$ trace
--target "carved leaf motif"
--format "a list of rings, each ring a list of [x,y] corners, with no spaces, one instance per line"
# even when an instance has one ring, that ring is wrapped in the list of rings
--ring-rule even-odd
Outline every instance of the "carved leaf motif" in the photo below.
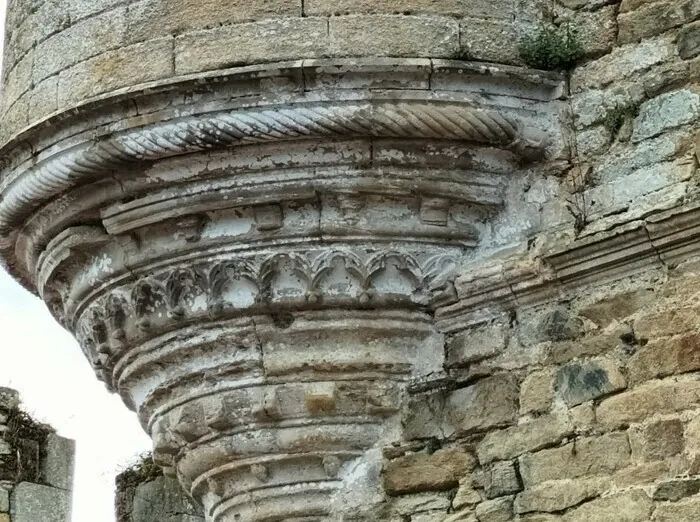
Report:
[[[333,271],[338,263],[342,263],[346,271],[355,278],[363,293],[366,293],[369,282],[369,273],[364,261],[356,254],[350,251],[342,251],[338,250],[324,253],[314,261],[313,270],[313,278],[311,286],[311,293],[312,299],[316,299],[321,292],[320,286],[325,277]]]
[[[165,302],[165,293],[161,284],[152,279],[144,279],[137,283],[132,292],[132,300],[134,308],[134,312],[139,322],[139,325],[143,328],[150,326],[149,314],[154,311],[161,302]]]
[[[261,263],[259,278],[261,291],[260,298],[268,302],[272,297],[272,287],[275,277],[279,276],[285,268],[298,277],[306,285],[307,291],[311,288],[312,282],[312,268],[308,260],[303,256],[297,253],[280,253],[269,257]]]
[[[371,258],[368,264],[369,268],[369,278],[373,279],[386,270],[392,260],[398,271],[403,273],[411,279],[417,289],[422,281],[422,271],[417,261],[409,254],[396,251],[391,251],[384,253],[380,253]]]
[[[442,287],[449,279],[454,272],[457,266],[457,261],[455,257],[451,255],[439,254],[431,257],[423,264],[423,285],[431,289]]]
[[[191,295],[205,291],[202,284],[203,280],[198,270],[187,268],[182,268],[175,271],[169,276],[165,286],[166,303],[171,313],[176,316],[182,316],[185,312],[182,301],[189,294]]]

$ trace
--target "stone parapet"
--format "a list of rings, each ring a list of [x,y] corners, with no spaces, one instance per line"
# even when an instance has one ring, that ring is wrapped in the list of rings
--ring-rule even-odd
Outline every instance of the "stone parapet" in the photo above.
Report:
[[[20,410],[19,395],[13,390],[6,388],[0,388],[0,522],[70,522],[73,477],[74,443],[55,434],[50,427],[35,422],[25,413]]]

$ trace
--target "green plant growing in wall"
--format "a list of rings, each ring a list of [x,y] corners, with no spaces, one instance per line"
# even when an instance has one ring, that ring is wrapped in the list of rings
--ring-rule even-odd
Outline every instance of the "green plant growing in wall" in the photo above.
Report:
[[[619,104],[607,111],[603,120],[603,124],[610,134],[612,139],[615,138],[625,123],[636,118],[639,113],[639,104]]]
[[[527,65],[534,68],[546,70],[567,70],[574,66],[583,54],[583,48],[577,36],[576,31],[569,22],[560,26],[548,25],[542,25],[532,34],[528,35],[521,39],[519,47],[520,56]]]

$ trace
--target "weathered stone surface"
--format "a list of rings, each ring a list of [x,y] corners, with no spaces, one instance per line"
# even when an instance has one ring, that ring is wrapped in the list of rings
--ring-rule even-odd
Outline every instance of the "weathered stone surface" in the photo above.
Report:
[[[640,522],[648,520],[652,510],[653,504],[646,494],[640,490],[634,490],[594,500],[584,504],[563,516],[563,520],[567,522],[608,522],[612,520],[623,522]]]
[[[479,504],[476,508],[475,513],[479,522],[507,522],[512,520],[513,508],[513,502],[512,498],[498,498],[500,499],[487,500]]]
[[[0,512],[6,512],[10,510],[9,492],[6,488],[0,487]]]
[[[264,61],[276,61],[318,57],[328,50],[327,21],[317,18],[293,18],[238,24],[192,33],[187,33],[175,39],[175,70],[177,74],[185,74]]]
[[[71,495],[69,491],[26,482],[22,482],[13,489],[11,501],[12,507],[11,514],[12,522],[65,522],[70,520],[71,506]]]
[[[518,408],[518,401],[519,387],[513,375],[503,374],[484,379],[471,386],[454,391],[449,395],[446,406],[446,414],[455,430],[459,433],[466,433],[478,430],[483,430],[512,423],[515,419]]]
[[[517,470],[513,462],[509,461],[495,462],[486,474],[484,487],[487,498],[494,498],[513,494],[522,490],[521,481]]]
[[[635,320],[634,327],[634,331],[638,338],[646,340],[650,340],[659,337],[678,335],[693,331],[700,326],[699,311],[698,307],[672,307],[671,309],[663,310],[641,315]]]
[[[688,408],[697,404],[700,399],[700,382],[690,379],[677,379],[671,378],[660,381],[656,381],[643,384],[634,389],[606,399],[597,408],[596,417],[599,424],[607,429],[628,425],[629,423],[639,421],[654,414],[670,413]]]
[[[572,90],[577,93],[593,88],[600,88],[644,70],[670,59],[673,48],[670,39],[656,39],[642,42],[638,45],[626,45],[615,49],[610,54],[603,57],[575,70],[572,75]]]
[[[122,48],[102,54],[78,64],[60,73],[57,93],[58,107],[65,107],[90,97],[124,87],[169,77],[173,74],[172,43],[171,39],[161,39]],[[134,56],[139,56],[139,60],[134,60]]]
[[[44,449],[44,455],[41,465],[41,472],[42,482],[46,485],[62,489],[68,490],[72,488],[74,470],[75,444],[73,440],[67,439],[51,433],[47,438]]]
[[[638,429],[630,430],[630,443],[633,455],[637,458],[648,461],[665,459],[681,453],[685,447],[684,434],[684,424],[678,419],[657,421]]]
[[[520,399],[520,413],[540,413],[549,410],[554,397],[554,384],[555,378],[553,370],[544,370],[535,372],[529,374],[521,384]]]
[[[392,503],[393,510],[399,515],[404,516],[410,516],[415,513],[428,512],[439,510],[446,511],[450,505],[449,494],[445,493],[419,493],[415,494],[403,495],[394,499]]]
[[[177,481],[166,477],[161,477],[137,486],[133,501],[132,522],[144,522],[163,519],[164,516],[171,516],[164,522],[202,522],[199,509],[186,497]]]
[[[437,3],[432,0],[411,0],[407,1],[391,0],[342,0],[338,1],[320,0],[307,0],[303,3],[306,16],[355,14],[364,13],[424,13],[443,14],[455,16],[473,16],[481,18],[507,18],[509,14],[513,12],[515,4],[512,0],[497,0],[490,2],[483,0],[478,0],[471,2],[465,2],[461,0],[449,0]]]
[[[627,384],[625,378],[615,363],[608,360],[603,360],[584,363],[572,363],[565,366],[557,372],[555,386],[557,394],[571,407],[625,388]]]
[[[9,409],[16,408],[19,404],[19,393],[15,390],[8,388],[4,387],[0,387],[0,407],[5,409]]]
[[[700,16],[700,4],[695,0],[665,0],[652,3],[647,3],[636,8],[624,11],[618,16],[619,32],[618,38],[621,43],[633,42],[662,33],[672,28],[691,21]]]
[[[235,23],[253,21],[263,19],[289,17],[302,17],[302,0],[274,0],[262,2],[230,1],[223,3],[213,0],[196,1],[192,0],[143,0],[129,6],[128,21],[129,41],[135,42],[173,34],[178,34]]]
[[[458,334],[450,341],[447,347],[447,357],[448,365],[454,367],[461,367],[482,359],[496,355],[501,352],[505,348],[507,340],[506,335],[506,329],[502,326],[497,325],[488,327],[465,331]]]
[[[694,58],[700,54],[700,23],[695,23],[683,27],[678,37],[677,48],[679,55],[682,59],[686,60]]]
[[[38,83],[46,78],[80,62],[106,52],[111,51],[123,45],[127,28],[126,21],[126,8],[119,8],[95,17],[87,19],[51,37],[36,48],[33,70],[33,82]]]
[[[630,380],[635,383],[654,378],[694,371],[700,368],[700,355],[697,350],[700,343],[700,335],[691,333],[668,338],[651,340],[636,353],[630,362],[629,369]]]
[[[607,479],[594,478],[587,479],[548,481],[527,489],[518,495],[515,500],[514,507],[515,512],[520,514],[538,511],[551,512],[561,511],[597,496],[609,486]]]
[[[509,64],[521,64],[518,43],[525,34],[533,29],[527,25],[523,27],[515,24],[511,21],[499,20],[487,20],[476,18],[467,18],[460,22],[461,47],[455,51],[461,59],[486,61]]]
[[[572,479],[589,475],[608,475],[615,471],[623,468],[630,463],[630,448],[626,433],[613,433],[600,436],[580,439],[559,448],[547,449],[520,457],[520,471],[526,488],[547,481],[563,479]]]
[[[671,480],[655,485],[652,495],[652,500],[665,501],[676,501],[682,498],[692,496],[700,492],[700,479],[696,478],[680,478]]]
[[[545,314],[540,320],[537,326],[537,340],[541,342],[546,341],[563,341],[576,339],[582,335],[582,323],[580,319],[567,310],[562,308],[557,308]]]
[[[484,464],[498,459],[503,460],[509,459],[530,451],[535,451],[544,447],[560,441],[572,432],[572,427],[567,420],[558,415],[545,415],[525,423],[505,429],[488,433],[477,447],[477,454],[480,462]]]
[[[378,55],[445,58],[452,57],[459,47],[459,28],[457,22],[447,17],[370,15],[366,16],[359,15],[330,18],[329,33],[331,53],[340,56],[369,56]]]
[[[451,450],[440,450],[432,454],[412,454],[390,461],[384,471],[384,486],[387,493],[394,495],[425,491],[436,491],[453,489],[459,486],[459,480],[473,468],[476,462],[473,456],[461,450]]]
[[[646,102],[640,107],[639,116],[636,120],[632,140],[639,141],[655,136],[665,131],[696,120],[700,114],[700,96],[688,90],[681,90],[664,94]]]
[[[656,522],[695,522],[700,516],[700,499],[694,498],[672,503],[663,503],[658,505],[655,510],[653,515],[652,520]]]

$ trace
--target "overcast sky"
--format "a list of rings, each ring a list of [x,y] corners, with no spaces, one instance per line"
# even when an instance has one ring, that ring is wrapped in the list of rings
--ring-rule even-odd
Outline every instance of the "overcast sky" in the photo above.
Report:
[[[53,320],[41,301],[24,290],[0,269],[0,386],[9,386],[20,391],[25,408],[38,419],[50,423],[61,435],[77,440],[77,455],[73,512],[73,522],[114,522],[113,504],[114,477],[118,471],[134,460],[135,456],[149,449],[151,443],[140,427],[134,413],[128,411],[117,396],[109,394],[96,378],[74,339]],[[4,27],[5,0],[0,0],[0,27]]]

